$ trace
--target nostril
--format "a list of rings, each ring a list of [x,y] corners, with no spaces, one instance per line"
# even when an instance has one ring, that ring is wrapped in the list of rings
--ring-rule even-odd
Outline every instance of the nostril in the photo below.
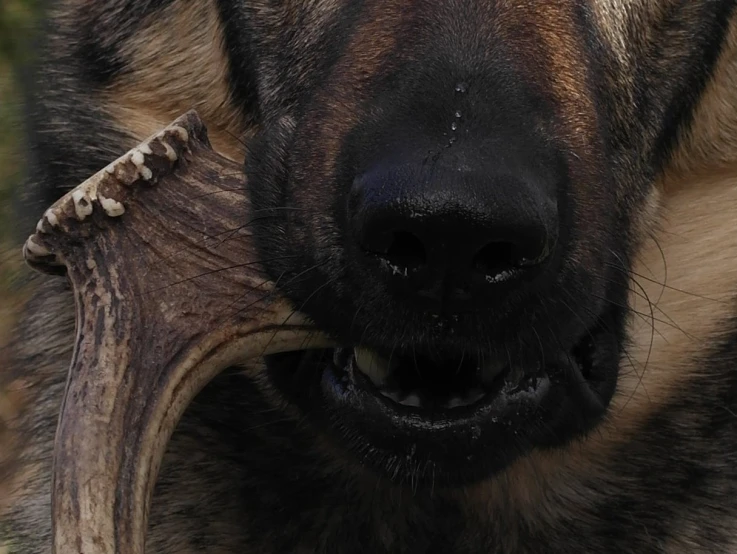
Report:
[[[490,281],[500,281],[510,277],[516,270],[520,270],[540,264],[547,256],[547,250],[543,248],[531,249],[528,245],[507,241],[489,243],[480,249],[473,258],[472,265],[474,271],[483,275]]]
[[[489,277],[493,277],[503,272],[510,270],[516,266],[515,260],[517,256],[515,245],[509,242],[496,242],[488,244],[476,253],[472,261],[472,266],[475,271]]]
[[[387,250],[383,253],[376,253],[381,257],[388,261],[392,265],[412,270],[420,267],[426,264],[427,260],[427,254],[424,246],[422,242],[417,236],[410,232],[404,231],[393,232],[391,241]]]

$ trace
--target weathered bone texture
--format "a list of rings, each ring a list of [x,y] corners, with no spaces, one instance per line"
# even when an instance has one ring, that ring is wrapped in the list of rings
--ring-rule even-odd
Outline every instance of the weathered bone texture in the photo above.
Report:
[[[46,212],[23,250],[29,265],[43,272],[68,275],[75,292],[77,324],[75,348],[55,443],[53,493],[54,551],[58,554],[143,554],[150,498],[165,447],[176,423],[195,394],[223,368],[268,353],[327,345],[306,320],[273,293],[273,286],[259,269],[249,231],[249,208],[244,189],[246,181],[240,166],[212,151],[203,122],[191,111],[66,195]]]

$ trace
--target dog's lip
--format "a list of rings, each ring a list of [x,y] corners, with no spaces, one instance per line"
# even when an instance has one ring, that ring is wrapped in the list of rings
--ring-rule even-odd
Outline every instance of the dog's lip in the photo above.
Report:
[[[455,406],[436,404],[429,405],[424,399],[419,405],[409,405],[398,401],[387,394],[367,375],[357,367],[355,356],[340,356],[341,348],[331,361],[325,364],[323,370],[322,385],[324,393],[339,405],[356,408],[376,418],[390,421],[403,427],[418,426],[427,431],[434,429],[446,430],[455,425],[466,425],[471,420],[499,420],[503,418],[508,407],[513,404],[529,403],[536,404],[550,387],[550,378],[543,368],[539,367],[525,375],[517,374],[517,378],[511,377],[511,368],[505,368],[490,385],[484,386],[483,393],[474,401]],[[428,397],[420,390],[406,392],[407,396]]]
[[[521,382],[512,383],[502,378],[495,389],[473,404],[449,409],[443,408],[426,409],[402,405],[382,395],[371,381],[361,372],[350,368],[346,370],[329,363],[323,369],[321,384],[323,393],[338,409],[355,411],[363,414],[367,421],[372,421],[377,433],[387,435],[394,432],[421,443],[441,443],[452,437],[453,442],[483,440],[483,435],[495,435],[491,428],[503,426],[514,426],[531,417],[542,401],[549,393],[554,382],[549,374],[544,372],[523,378]]]

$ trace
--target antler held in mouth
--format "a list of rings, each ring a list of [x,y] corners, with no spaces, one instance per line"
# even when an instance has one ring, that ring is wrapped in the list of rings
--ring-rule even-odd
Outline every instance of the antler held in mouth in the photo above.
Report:
[[[23,249],[28,263],[42,272],[68,275],[76,298],[77,338],[55,444],[52,504],[55,554],[142,554],[151,494],[168,438],[192,397],[224,367],[265,354],[328,344],[287,302],[275,296],[273,287],[258,265],[248,226],[249,208],[244,189],[246,181],[240,166],[211,150],[204,125],[195,112],[190,112],[67,194],[47,211]]]

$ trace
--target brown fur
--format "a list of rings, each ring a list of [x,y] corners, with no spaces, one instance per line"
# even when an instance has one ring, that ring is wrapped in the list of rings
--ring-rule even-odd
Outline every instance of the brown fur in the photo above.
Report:
[[[217,150],[237,161],[244,157],[242,138],[245,131],[241,116],[233,105],[226,79],[228,62],[221,51],[223,39],[213,1],[191,3],[180,9],[165,10],[151,18],[152,22],[121,50],[132,70],[119,79],[103,93],[105,105],[118,124],[129,129],[136,138],[149,136],[188,109],[196,108],[209,123],[211,141]],[[157,61],[162,55],[165,51],[164,64]],[[195,66],[191,60],[198,60]]]

